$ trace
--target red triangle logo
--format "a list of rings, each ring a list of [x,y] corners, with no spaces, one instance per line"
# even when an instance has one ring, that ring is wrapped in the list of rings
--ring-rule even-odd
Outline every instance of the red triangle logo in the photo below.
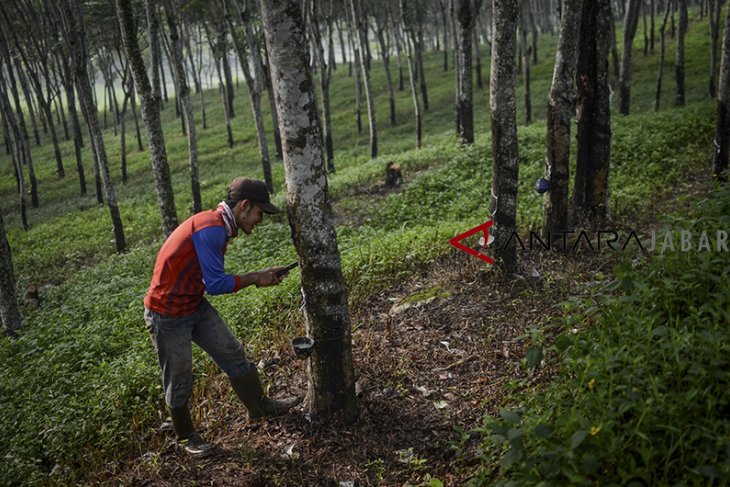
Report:
[[[450,239],[449,243],[456,248],[465,252],[490,264],[494,264],[494,260],[491,257],[461,243],[465,239],[474,235],[481,231],[483,232],[485,245],[480,249],[484,251],[486,244],[489,240],[489,233],[488,229],[493,225],[493,221],[490,220],[454,237]]]

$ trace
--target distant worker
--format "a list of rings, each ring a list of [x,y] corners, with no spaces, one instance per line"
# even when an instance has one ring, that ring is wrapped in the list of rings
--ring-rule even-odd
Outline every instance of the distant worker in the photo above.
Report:
[[[286,267],[274,267],[241,275],[224,274],[224,257],[228,242],[242,231],[247,235],[262,221],[264,213],[275,214],[281,210],[272,204],[264,181],[239,176],[228,186],[226,199],[214,210],[201,212],[189,218],[176,228],[163,245],[157,256],[150,288],[144,300],[144,318],[159,360],[166,403],[177,438],[186,453],[196,457],[206,456],[213,452],[213,446],[205,441],[194,428],[188,406],[188,400],[193,390],[192,341],[204,350],[229,377],[233,389],[248,410],[250,420],[285,412],[300,402],[301,396],[274,401],[265,395],[255,366],[247,359],[242,346],[215,309],[204,297],[205,292],[211,295],[234,293],[247,286],[264,287],[278,285],[286,275]]]

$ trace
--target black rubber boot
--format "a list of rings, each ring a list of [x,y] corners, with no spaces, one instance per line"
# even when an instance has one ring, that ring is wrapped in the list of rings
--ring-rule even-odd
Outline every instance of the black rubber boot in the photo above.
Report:
[[[257,370],[254,366],[248,374],[230,379],[234,391],[247,408],[249,413],[249,419],[253,420],[263,417],[274,416],[282,414],[302,401],[302,397],[298,396],[279,400],[268,398],[264,393]]]
[[[195,431],[188,407],[189,406],[185,405],[177,408],[167,408],[171,418],[173,427],[179,442],[184,452],[192,457],[199,458],[205,457],[213,453],[214,449],[213,445],[207,442]]]

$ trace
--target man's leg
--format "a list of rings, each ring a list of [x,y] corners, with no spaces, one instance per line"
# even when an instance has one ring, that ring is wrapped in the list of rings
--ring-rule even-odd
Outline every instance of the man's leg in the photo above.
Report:
[[[270,399],[265,395],[255,366],[247,359],[241,343],[237,340],[216,310],[204,299],[198,311],[199,317],[192,335],[193,341],[209,354],[224,372],[228,375],[234,390],[249,411],[249,418],[254,419],[264,416],[270,416],[283,413],[302,400],[298,397],[276,400]]]
[[[192,455],[201,457],[212,453],[212,446],[204,441],[194,429],[187,402],[193,390],[194,376],[192,370],[192,349],[191,340],[194,321],[192,317],[175,318],[165,317],[153,311],[145,309],[145,321],[158,357],[159,363],[162,370],[162,379],[166,405],[170,414],[176,434],[186,452]]]

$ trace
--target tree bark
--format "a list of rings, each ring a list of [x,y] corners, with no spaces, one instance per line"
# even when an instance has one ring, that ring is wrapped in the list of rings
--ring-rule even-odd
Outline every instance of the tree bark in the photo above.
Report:
[[[116,0],[115,5],[122,33],[123,42],[138,93],[141,98],[142,117],[145,125],[158,203],[162,221],[162,226],[165,236],[169,236],[178,224],[177,213],[166,152],[164,137],[160,117],[160,106],[161,102],[159,95],[155,96],[147,74],[137,41],[137,31],[132,10],[131,0]]]
[[[22,320],[19,309],[17,300],[16,285],[12,261],[11,250],[6,234],[1,209],[0,211],[0,316],[4,333],[8,336],[14,336],[22,325]]]
[[[266,53],[265,42],[262,46],[258,41],[258,37],[257,37],[255,50],[256,48],[260,53],[263,47],[263,54],[262,58],[264,79],[270,111],[272,118],[274,138],[276,156],[277,160],[283,160],[282,144],[279,129],[278,115],[276,108],[272,85],[270,67],[268,61],[267,62],[268,57]],[[332,166],[332,171],[334,171],[334,166]]]
[[[608,58],[610,46],[610,5],[609,0],[584,1],[581,25],[580,44],[577,72],[578,85],[577,130],[577,148],[576,173],[574,188],[574,200],[575,216],[577,221],[588,220],[598,224],[609,216],[609,183],[611,127],[608,76]]]
[[[352,21],[355,26],[357,34],[356,41],[359,47],[360,55],[360,63],[363,79],[367,106],[370,137],[370,155],[371,159],[376,159],[378,152],[377,127],[374,95],[372,92],[370,74],[370,65],[367,54],[368,37],[367,20],[362,10],[362,6],[359,0],[348,0]]]
[[[164,5],[168,26],[171,56],[176,75],[177,87],[177,96],[182,106],[182,114],[186,126],[189,151],[189,166],[191,182],[192,204],[192,214],[202,211],[202,206],[200,190],[200,182],[196,128],[189,88],[187,81],[182,50],[182,42],[180,38],[176,13],[179,7],[170,0],[165,0]]]
[[[685,40],[688,24],[687,0],[678,0],[679,4],[679,14],[676,51],[675,60],[675,77],[676,81],[675,100],[675,106],[685,106]]]
[[[323,418],[339,416],[347,420],[354,419],[357,413],[349,315],[347,303],[347,292],[341,269],[341,263],[328,195],[326,174],[317,119],[313,80],[308,68],[309,62],[301,11],[295,0],[263,0],[262,5],[262,17],[272,71],[284,149],[284,158],[287,193],[287,207],[293,240],[300,259],[302,278],[302,290],[305,297],[305,319],[307,334],[315,340],[316,345],[308,365],[308,391],[305,405],[312,416]]]
[[[708,17],[710,29],[711,50],[710,57],[710,73],[708,89],[711,99],[715,97],[717,93],[717,48],[719,40],[719,21],[721,4],[721,0],[709,0],[708,11]]]
[[[413,5],[406,0],[400,0],[401,14],[401,19],[407,34],[404,40],[404,44],[406,48],[406,57],[408,66],[410,87],[413,101],[416,130],[416,147],[421,149],[422,141],[422,126],[420,102],[418,97],[418,93],[416,84],[414,62],[413,47],[411,43],[415,38],[413,31]]]
[[[390,67],[390,47],[386,41],[385,36],[385,32],[387,28],[387,19],[380,15],[376,22],[376,35],[380,48],[382,61],[386,76],[386,81],[389,98],[389,115],[391,127],[396,125],[396,114],[395,91],[392,79]]]
[[[511,236],[516,230],[516,214],[519,161],[516,115],[516,68],[515,64],[516,52],[516,32],[519,15],[519,7],[518,0],[493,0],[493,33],[490,79],[490,110],[492,138],[493,173],[491,210],[495,240],[493,244],[495,263],[506,273],[511,274],[517,271],[516,241]]]
[[[525,125],[529,125],[532,120],[531,98],[530,83],[530,48],[528,45],[527,25],[526,12],[523,11],[520,17],[519,31],[520,35],[520,42],[522,57],[522,69],[524,88],[524,103]],[[526,0],[522,0],[523,8],[526,4]]]
[[[325,62],[324,51],[322,44],[322,38],[318,21],[314,21],[309,24],[312,34],[313,50],[315,59],[320,71],[320,91],[322,100],[323,128],[323,141],[325,149],[327,171],[331,173],[335,172],[330,102],[329,89],[333,66],[330,58]],[[320,0],[315,0],[311,2],[312,12],[312,18],[317,19],[324,18],[329,39],[331,39],[332,21],[332,0],[328,1],[328,6],[327,13],[320,11]]]
[[[83,146],[83,138],[78,113],[76,109],[76,102],[70,63],[67,57],[58,55],[56,59],[62,71],[62,83],[66,95],[68,110],[71,121],[77,170],[79,176],[80,192],[80,196],[85,196],[87,192],[86,182],[81,149]]]
[[[416,6],[415,24],[416,30],[414,39],[418,39],[414,44],[415,56],[416,66],[417,64],[418,77],[423,103],[423,110],[427,112],[429,109],[429,103],[427,86],[424,66],[423,63],[423,52],[425,49],[424,44],[423,21],[421,17],[425,14],[420,10],[423,6],[418,3],[418,0],[413,0]]]
[[[248,88],[254,121],[264,177],[265,182],[269,192],[274,192],[269,153],[264,126],[263,114],[261,110],[261,97],[262,89],[261,82],[264,76],[261,66],[261,61],[257,51],[252,50],[253,62],[255,73],[255,77],[251,75],[248,58],[246,54],[244,43],[238,34],[233,23],[232,15],[227,1],[223,0],[224,15],[226,23],[233,40],[235,50],[238,56],[245,80]],[[254,42],[254,34],[252,29],[251,8],[250,2],[247,0],[243,11],[241,11],[236,2],[233,2],[237,11],[237,15],[245,29],[247,42],[250,47]]]
[[[547,116],[547,149],[545,177],[550,183],[550,190],[544,194],[543,219],[543,237],[548,238],[552,233],[569,230],[569,170],[570,162],[571,122],[574,115],[577,96],[576,89],[576,69],[583,0],[564,0],[560,23],[558,43],[551,87],[548,99]]]
[[[658,73],[656,83],[654,107],[654,113],[659,110],[662,85],[664,67],[665,65],[666,49],[665,32],[670,10],[670,5],[671,0],[667,0],[667,4],[665,10],[662,24],[660,27],[660,41],[659,64]]]
[[[350,5],[346,7],[348,11],[347,17],[348,28],[351,45],[353,52],[353,60],[356,83],[355,103],[356,115],[356,121],[358,134],[362,132],[362,69],[363,63],[361,59],[363,55],[359,48],[358,34],[356,25],[354,24],[350,10]],[[355,31],[354,38],[353,37],[353,31]]]
[[[13,71],[10,61],[10,51],[4,46],[3,55],[7,70],[8,78],[8,82],[15,106],[16,117],[12,117],[11,122],[12,126],[17,128],[16,136],[17,150],[17,159],[19,179],[19,183],[24,183],[22,165],[28,165],[28,174],[30,185],[31,205],[34,209],[39,207],[38,187],[28,133],[20,98],[17,88],[18,84]],[[25,210],[25,196],[22,195],[23,199],[22,201],[23,213]],[[21,71],[19,62],[16,62],[16,67],[19,75]],[[23,215],[24,224],[27,229],[27,218]],[[3,32],[2,38],[8,39],[7,33]],[[8,116],[12,116],[12,109],[11,107]],[[3,40],[4,39],[0,39],[0,44]],[[21,80],[21,85],[24,84]]]
[[[87,65],[88,61],[83,14],[79,4],[73,0],[62,0],[60,7],[64,20],[67,40],[73,61],[75,83],[89,129],[94,140],[93,145],[96,153],[107,198],[107,203],[110,213],[114,229],[116,248],[118,253],[124,252],[126,245],[124,232],[113,183],[110,173],[105,149],[103,136],[98,122],[97,111],[92,99],[92,91],[87,72]]]
[[[728,178],[728,161],[730,157],[730,8],[727,8],[722,44],[722,48],[717,101],[716,134],[714,142],[713,177],[717,180],[723,182],[727,182]]]
[[[458,54],[459,58],[458,95],[459,130],[458,135],[460,142],[466,144],[474,144],[473,93],[472,68],[472,47],[474,32],[475,9],[474,0],[456,0],[456,14],[459,26],[459,45]]]
[[[27,208],[25,196],[25,183],[23,170],[24,146],[25,142],[11,105],[9,99],[6,86],[8,84],[0,71],[0,109],[3,113],[3,119],[12,133],[8,136],[12,147],[12,156],[17,184],[21,222],[23,229],[27,231],[29,227],[27,216]]]
[[[622,53],[619,78],[619,113],[627,116],[630,112],[630,101],[632,70],[631,63],[633,48],[633,42],[638,25],[639,9],[641,0],[628,0],[628,4],[626,10],[626,14],[624,18],[624,29],[622,41]]]
[[[156,100],[160,100],[158,107],[160,111],[162,109],[161,96],[160,70],[161,64],[160,58],[161,56],[159,38],[159,20],[156,13],[156,3],[150,0],[144,0],[145,9],[147,21],[148,39],[150,51],[151,83],[152,96]]]

